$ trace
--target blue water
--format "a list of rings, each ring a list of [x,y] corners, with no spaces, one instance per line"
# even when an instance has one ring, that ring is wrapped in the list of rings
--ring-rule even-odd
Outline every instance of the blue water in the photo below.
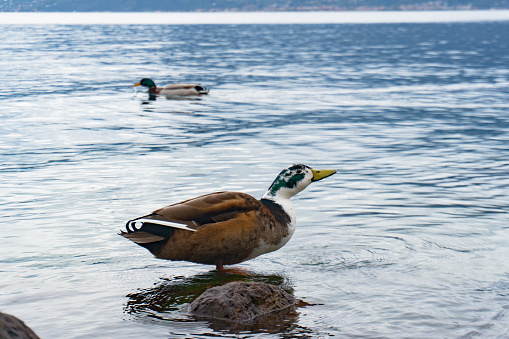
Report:
[[[0,25],[1,106],[0,145],[0,311],[19,316],[43,338],[327,338],[509,338],[509,42],[509,22],[415,24],[217,25]],[[239,265],[251,272],[252,277],[216,275],[212,266],[157,260],[146,251],[116,234],[126,221],[173,202],[220,190],[237,190],[261,197],[280,169],[296,162],[319,168],[338,168],[338,174],[308,187],[293,199],[297,210],[298,230],[283,249]],[[185,308],[204,288],[239,278],[277,284],[309,304],[275,327],[266,326],[236,330],[191,318]],[[131,84],[150,76],[156,83],[199,82],[211,88],[210,95],[197,100],[148,100],[146,93],[133,91]]]

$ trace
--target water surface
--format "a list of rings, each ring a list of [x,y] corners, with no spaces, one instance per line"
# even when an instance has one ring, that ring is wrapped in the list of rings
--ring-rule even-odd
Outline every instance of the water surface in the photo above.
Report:
[[[508,191],[509,179],[509,39],[509,22],[464,23],[263,25],[0,25],[2,83],[0,139],[1,188],[0,310],[20,317],[43,338],[205,338],[221,336],[239,338],[472,338],[509,337]],[[294,198],[299,225],[291,241],[282,249],[240,265],[254,274],[252,278],[218,276],[210,266],[157,260],[144,250],[116,234],[126,221],[173,202],[219,190],[239,190],[260,198],[279,171],[292,163],[304,163],[317,168],[338,168],[338,174],[312,185]],[[302,308],[278,328],[243,329],[237,332],[190,318],[185,311],[190,301],[206,287],[239,278],[276,284],[312,305]],[[147,76],[159,83],[198,82],[211,87],[210,95],[197,100],[148,100],[145,92],[134,92],[130,85]]]

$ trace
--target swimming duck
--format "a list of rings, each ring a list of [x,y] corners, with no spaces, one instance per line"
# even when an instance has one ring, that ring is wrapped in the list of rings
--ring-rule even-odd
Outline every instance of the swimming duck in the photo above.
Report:
[[[296,214],[290,198],[304,189],[311,183],[335,174],[337,170],[316,170],[301,164],[295,164],[281,171],[262,198],[259,200],[246,193],[226,191],[210,193],[164,207],[144,216],[128,221],[126,225],[126,231],[121,231],[120,235],[146,248],[157,258],[178,261],[188,261],[196,263],[215,265],[218,271],[224,271],[224,265],[236,264],[279,249],[288,242],[296,228]]]
[[[181,84],[179,83],[175,84],[171,84],[164,87],[157,87],[153,80],[144,77],[141,81],[133,85],[133,87],[140,86],[148,87],[150,89],[148,91],[151,96],[158,95],[164,95],[168,97],[188,96],[208,94],[209,89],[198,84]]]

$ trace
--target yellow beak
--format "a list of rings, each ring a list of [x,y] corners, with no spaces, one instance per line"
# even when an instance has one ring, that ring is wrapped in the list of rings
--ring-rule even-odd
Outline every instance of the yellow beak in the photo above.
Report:
[[[141,82],[139,82],[133,85],[131,86],[134,87],[142,85],[141,84]]]
[[[336,170],[316,170],[312,169],[313,175],[313,177],[312,182],[317,181],[332,175],[336,173],[338,171]]]

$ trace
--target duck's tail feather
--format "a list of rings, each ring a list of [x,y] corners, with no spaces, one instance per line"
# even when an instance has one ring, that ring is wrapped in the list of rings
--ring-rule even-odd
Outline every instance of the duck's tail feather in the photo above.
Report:
[[[199,93],[197,94],[208,94],[209,90],[208,88],[200,85],[196,85],[198,86],[195,86],[195,90]]]
[[[134,232],[130,233],[121,231],[120,235],[121,235],[139,245],[144,246],[144,244],[148,244],[157,242],[162,241],[163,241],[167,238],[161,236],[142,231]]]
[[[173,235],[175,228],[186,229],[190,231],[194,231],[196,230],[189,229],[184,225],[156,219],[151,219],[158,216],[152,214],[133,219],[126,223],[126,230],[119,233],[122,236],[147,249],[156,256],[160,252],[163,246],[172,235]]]
[[[134,242],[139,245],[147,248],[153,253],[159,250],[162,246],[173,234],[176,229],[181,229],[192,232],[196,232],[196,230],[187,226],[188,225],[156,219],[158,216],[154,214],[151,214],[131,220],[126,223],[126,230],[118,234]]]
[[[119,234],[124,237],[145,248],[150,251],[153,255],[157,256],[161,251],[164,245],[170,237],[165,237],[153,234],[148,232],[142,231],[132,232],[130,233],[121,231]]]
[[[131,220],[126,223],[126,229],[128,233],[140,231],[146,231],[155,234],[165,236],[168,231],[166,228],[174,229],[176,228],[185,230],[193,232],[196,232],[196,230],[187,226],[186,224],[182,224],[158,219],[151,218],[147,216],[142,217]],[[137,229],[136,224],[141,222],[141,227]],[[164,226],[164,228],[158,227],[152,227],[157,225],[158,226]],[[147,230],[148,227],[151,230]],[[164,234],[158,234],[162,232]]]

